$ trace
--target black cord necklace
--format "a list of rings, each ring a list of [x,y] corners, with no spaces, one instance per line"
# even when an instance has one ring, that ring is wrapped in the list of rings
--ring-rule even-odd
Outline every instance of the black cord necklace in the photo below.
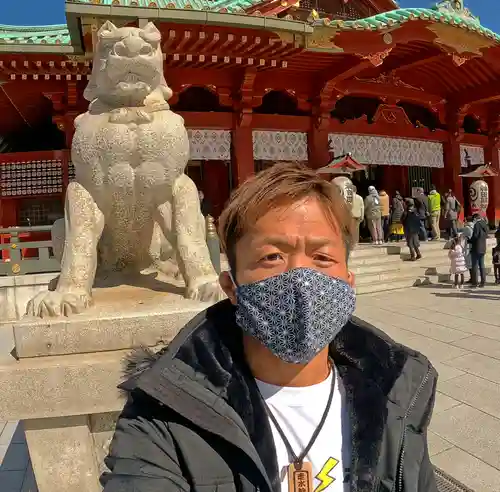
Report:
[[[314,431],[309,442],[299,455],[295,453],[283,430],[279,425],[276,418],[263,398],[267,414],[277,430],[287,450],[289,461],[288,473],[289,485],[289,492],[298,492],[299,490],[305,492],[312,492],[313,486],[312,464],[308,462],[304,462],[304,459],[311,449],[325,424],[331,405],[333,399],[335,384],[335,374],[333,370],[333,361],[330,360],[332,374],[331,375],[332,379],[329,397],[321,419],[318,425]]]

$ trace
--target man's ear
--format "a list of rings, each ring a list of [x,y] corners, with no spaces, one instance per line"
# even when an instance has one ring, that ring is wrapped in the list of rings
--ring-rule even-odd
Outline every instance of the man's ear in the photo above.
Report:
[[[222,271],[219,276],[219,282],[222,289],[229,299],[234,306],[237,302],[236,299],[236,287],[233,282],[230,275],[228,271]]]
[[[353,289],[355,286],[355,275],[353,272],[349,271],[348,270],[348,275],[347,282]]]

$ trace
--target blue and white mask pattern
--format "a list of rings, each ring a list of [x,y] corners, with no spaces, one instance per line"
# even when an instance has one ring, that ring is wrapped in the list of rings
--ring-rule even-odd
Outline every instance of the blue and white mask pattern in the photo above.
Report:
[[[258,282],[237,286],[236,293],[237,300],[236,313],[236,322],[248,334],[259,340],[278,357],[287,363],[303,364],[307,363],[331,342],[351,317],[355,308],[355,291],[344,281],[308,268],[297,268]]]

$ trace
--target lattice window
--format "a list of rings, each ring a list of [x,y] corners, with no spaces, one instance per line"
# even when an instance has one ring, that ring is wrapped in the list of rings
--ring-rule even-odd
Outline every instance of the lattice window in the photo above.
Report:
[[[6,197],[12,197],[51,194],[62,192],[62,162],[59,160],[39,160],[35,161],[8,163],[0,165],[0,195]]]
[[[58,219],[64,217],[64,212],[62,200],[59,198],[47,199],[25,199],[21,200],[19,211],[19,221],[21,226],[32,226],[51,225]]]

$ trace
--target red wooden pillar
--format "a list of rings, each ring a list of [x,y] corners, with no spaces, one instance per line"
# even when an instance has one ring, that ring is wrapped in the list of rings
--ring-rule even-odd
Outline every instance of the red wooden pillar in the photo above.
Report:
[[[253,152],[253,147],[252,130],[250,126],[242,126],[238,124],[233,128],[232,135],[232,159],[231,163],[232,167],[233,187],[237,187],[256,172],[255,171]]]
[[[19,224],[17,222],[18,218],[18,209],[17,211],[18,200],[2,198],[0,201],[0,226],[6,228],[15,226]]]
[[[460,141],[450,135],[449,140],[443,145],[444,157],[444,188],[438,190],[442,195],[450,188],[462,205],[464,201],[462,179],[460,176],[461,172],[461,160]],[[464,216],[463,206],[460,215],[460,220],[463,220]]]
[[[318,128],[314,123],[308,133],[308,152],[309,166],[314,169],[320,168],[327,165],[330,160],[328,136],[328,129]]]
[[[485,149],[485,163],[491,163],[491,168],[499,174],[497,177],[485,178],[489,186],[489,202],[487,212],[487,216],[490,224],[496,227],[500,221],[500,162],[499,149],[497,146],[498,139],[494,137],[491,137]]]
[[[202,187],[205,197],[211,205],[212,209],[210,213],[216,218],[220,215],[229,197],[230,190],[229,189],[228,165],[223,161],[208,160],[203,163],[203,185]]]

